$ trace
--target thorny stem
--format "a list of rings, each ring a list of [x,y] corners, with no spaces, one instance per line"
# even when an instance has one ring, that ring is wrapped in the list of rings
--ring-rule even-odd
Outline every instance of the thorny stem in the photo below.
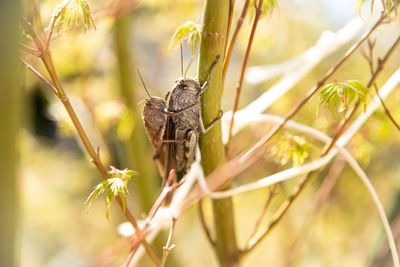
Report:
[[[241,29],[241,27],[243,23],[246,16],[250,0],[245,0],[241,14],[237,21],[237,23],[234,31],[228,46],[225,57],[223,68],[223,80],[225,80],[226,73],[229,66],[230,61],[234,46],[235,46],[236,42],[236,40]]]
[[[66,110],[85,148],[91,159],[91,161],[97,168],[103,179],[107,179],[110,177],[100,159],[99,155],[90,141],[86,132],[83,127],[62,86],[54,66],[49,49],[46,49],[41,40],[31,26],[26,20],[24,26],[25,28],[32,38],[37,48],[40,52],[40,58],[50,76],[56,90],[58,98],[60,99]],[[126,208],[125,210],[120,197],[116,197],[117,202],[126,218],[130,222],[140,237],[141,235],[140,229],[136,220],[132,213]],[[146,251],[150,258],[156,266],[160,266],[160,261],[150,245],[143,239],[142,243]]]
[[[232,131],[234,123],[234,116],[238,108],[241,93],[244,79],[244,76],[246,69],[254,38],[258,23],[259,20],[262,13],[261,9],[263,4],[263,0],[259,0],[258,3],[259,4],[255,6],[255,15],[252,27],[247,46],[245,54],[243,60],[241,68],[239,80],[236,88],[236,92],[234,100],[234,102],[232,110],[232,116],[229,127],[228,134],[228,140],[226,146],[226,151],[229,151],[229,146],[231,141],[232,135]]]
[[[262,230],[254,239],[249,242],[249,246],[244,250],[244,253],[247,253],[253,250],[268,234],[280,221],[284,216],[294,201],[302,191],[305,187],[306,183],[310,180],[311,175],[315,173],[314,171],[307,174],[296,186],[288,198],[278,209],[273,216],[269,225]],[[345,125],[349,122],[351,118],[355,113],[360,103],[359,101],[354,105],[353,109],[348,112],[345,117],[340,124],[336,132],[329,145],[324,148],[321,154],[321,157],[327,155],[343,132]],[[391,55],[399,42],[399,38],[390,48],[382,59],[378,61],[378,65],[367,84],[367,87],[370,87],[375,81],[377,77],[382,70],[384,65]]]

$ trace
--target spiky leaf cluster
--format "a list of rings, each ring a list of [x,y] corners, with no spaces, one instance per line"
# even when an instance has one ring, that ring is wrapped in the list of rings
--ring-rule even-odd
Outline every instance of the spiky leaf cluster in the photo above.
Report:
[[[333,112],[337,111],[342,112],[346,110],[357,102],[365,106],[367,99],[369,89],[360,82],[356,80],[347,80],[340,82],[335,82],[327,84],[323,87],[320,93],[320,104],[323,105],[327,109]]]
[[[138,174],[131,170],[126,169],[120,170],[110,165],[110,172],[109,170],[110,177],[99,184],[95,187],[88,197],[85,203],[89,209],[93,203],[93,201],[97,199],[102,194],[107,191],[105,198],[106,217],[109,218],[109,213],[111,205],[112,198],[119,197],[121,200],[124,211],[126,208],[126,198],[128,194],[128,190],[127,185],[132,176]]]
[[[54,23],[55,30],[58,32],[61,32],[71,28],[81,28],[85,31],[91,28],[91,27],[96,28],[94,21],[91,14],[90,8],[86,1],[82,0],[63,0],[57,7],[54,12],[53,17],[51,24]]]
[[[195,23],[191,21],[187,21],[182,25],[178,27],[178,28],[173,35],[170,41],[170,48],[176,47],[184,41],[186,40],[187,43],[191,50],[193,54],[195,53],[199,44],[201,35],[202,27],[202,25],[200,24]]]

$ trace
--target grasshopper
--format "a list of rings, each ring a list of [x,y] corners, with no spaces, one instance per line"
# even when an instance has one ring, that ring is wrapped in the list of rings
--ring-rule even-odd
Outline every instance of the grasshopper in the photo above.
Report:
[[[207,127],[204,126],[202,119],[200,98],[202,94],[207,88],[211,79],[212,71],[217,62],[218,58],[211,64],[209,76],[206,82],[201,86],[199,82],[195,79],[189,79],[182,77],[177,80],[173,89],[165,95],[165,99],[157,97],[151,96],[146,87],[142,77],[138,71],[148,97],[146,98],[142,116],[147,134],[149,140],[155,152],[154,156],[160,173],[164,180],[172,169],[176,170],[180,179],[188,170],[195,159],[195,151],[199,138],[200,133],[206,133],[221,117],[223,112]]]
[[[195,158],[195,151],[199,138],[200,133],[205,133],[222,117],[222,110],[217,118],[213,120],[209,126],[205,127],[202,119],[200,98],[207,88],[211,79],[213,69],[218,62],[219,56],[215,61],[211,64],[207,81],[202,85],[195,79],[188,79],[184,77],[178,79],[175,84],[174,88],[166,95],[167,115],[169,115],[166,131],[165,141],[174,140],[168,147],[168,151],[170,163],[165,170],[170,170],[173,168],[178,172],[178,178],[188,171]]]

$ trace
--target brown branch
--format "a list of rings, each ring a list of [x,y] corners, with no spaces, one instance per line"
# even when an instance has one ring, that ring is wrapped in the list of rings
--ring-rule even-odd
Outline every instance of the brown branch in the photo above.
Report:
[[[230,61],[234,46],[235,46],[238,35],[240,31],[245,18],[246,17],[249,4],[249,0],[245,0],[241,14],[237,21],[237,23],[234,31],[230,41],[224,58],[223,67],[223,80],[225,80],[226,73],[230,63]],[[227,38],[229,37],[228,35]]]
[[[384,111],[389,119],[396,128],[399,132],[400,130],[400,125],[398,124],[389,110],[380,95],[377,87],[375,83],[374,86],[374,87],[376,94],[378,97],[384,110]]]
[[[329,196],[332,191],[335,184],[338,178],[342,172],[346,164],[345,160],[339,157],[330,167],[327,174],[325,178],[323,178],[323,182],[320,186],[316,194],[315,201],[311,210],[306,217],[300,228],[299,233],[288,250],[290,252],[287,256],[287,266],[291,266],[291,265],[298,250],[300,245],[304,244],[304,240],[303,236],[307,235],[312,222],[317,213],[319,212],[323,205],[327,201]]]
[[[214,248],[216,245],[215,239],[213,238],[209,227],[208,226],[206,221],[205,218],[203,210],[203,200],[199,200],[198,206],[198,210],[200,221],[201,224],[204,231],[206,235],[207,239]]]
[[[252,27],[247,46],[245,54],[243,58],[239,79],[238,83],[236,87],[236,92],[233,105],[232,112],[232,116],[229,127],[228,134],[228,140],[226,144],[226,151],[229,151],[229,148],[230,142],[232,138],[232,131],[234,124],[234,116],[238,108],[241,93],[244,79],[244,75],[246,70],[248,61],[250,54],[255,34],[257,28],[258,22],[262,13],[262,10],[263,0],[259,0],[257,5],[255,7],[255,15]]]
[[[294,201],[303,190],[306,184],[310,179],[311,175],[317,171],[314,171],[307,174],[295,187],[291,194],[285,202],[278,209],[273,216],[269,225],[258,234],[258,236],[251,241],[249,246],[244,250],[244,253],[248,253],[257,246],[280,221],[284,216]],[[332,140],[323,150],[321,154],[321,157],[326,155],[333,147],[336,142],[343,132],[346,125],[350,120],[359,106],[360,102],[359,101],[354,105],[353,109],[348,112],[345,117],[341,122]],[[384,65],[392,54],[396,47],[399,42],[397,40],[386,53],[382,60],[378,60],[378,65],[376,69],[372,75],[367,85],[368,88],[374,83],[377,77],[383,69]]]
[[[270,205],[274,197],[278,194],[276,190],[277,190],[277,184],[275,184],[269,191],[269,193],[266,201],[255,223],[252,231],[246,243],[248,244],[250,240],[252,240],[257,233],[258,230],[260,226],[268,208]]]
[[[67,96],[62,86],[54,66],[49,49],[46,49],[42,41],[33,29],[28,21],[23,21],[23,26],[32,38],[37,48],[40,52],[40,57],[47,71],[50,76],[58,96],[65,108],[85,148],[91,159],[91,161],[97,168],[103,179],[108,179],[109,177],[106,169],[100,160],[100,158],[91,142]],[[125,210],[120,197],[116,197],[116,200],[121,210],[127,219],[132,225],[136,232],[141,236],[140,229],[136,220],[132,213],[126,208]],[[152,261],[156,266],[160,266],[160,261],[150,245],[143,239],[142,243],[147,253]]]
[[[373,74],[374,72],[374,68],[373,53],[375,45],[375,41],[372,41],[368,40],[368,53],[364,51],[362,51],[362,53],[364,57],[367,61],[370,69],[370,73]],[[373,86],[377,96],[378,97],[385,112],[389,119],[397,129],[399,132],[400,130],[400,126],[396,121],[384,102],[379,93],[376,83],[374,83]],[[400,41],[400,35],[396,40],[394,44],[395,47]],[[378,65],[380,60],[381,59],[378,59]]]
[[[57,97],[59,97],[58,93],[54,85],[47,79],[37,70],[30,64],[25,61],[26,60],[21,59],[21,61],[26,67],[27,68],[41,80],[47,85],[50,87]]]
[[[301,109],[318,91],[325,83],[342,65],[356,50],[375,30],[385,19],[384,12],[378,20],[369,31],[368,31],[354,44],[350,47],[339,61],[327,71],[323,78],[313,87],[310,90],[307,94],[295,107],[285,118],[283,122],[276,127],[269,133],[260,139],[241,159],[241,162],[247,161],[249,158],[254,156],[257,152],[261,152],[264,145],[291,119],[298,113]]]

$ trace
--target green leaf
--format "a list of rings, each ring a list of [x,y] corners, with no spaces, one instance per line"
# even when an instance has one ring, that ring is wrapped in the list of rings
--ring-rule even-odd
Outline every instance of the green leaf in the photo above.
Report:
[[[170,46],[168,47],[172,48],[177,46],[186,40],[187,44],[191,49],[193,55],[196,51],[200,41],[202,26],[201,24],[197,24],[191,21],[187,21],[176,30],[172,37],[170,41]]]
[[[86,1],[82,0],[64,0],[57,6],[53,14],[53,19],[55,19],[55,28],[57,32],[61,32],[71,28],[77,27],[79,28],[83,27],[84,32],[92,27],[96,29],[94,21],[91,14],[90,8]]]
[[[92,205],[94,200],[96,200],[106,189],[108,185],[108,183],[106,179],[105,181],[104,181],[96,186],[93,191],[92,191],[88,197],[85,202],[85,205],[87,205],[87,209],[89,209]]]
[[[105,199],[106,216],[108,220],[109,215],[112,199],[116,197],[119,197],[122,203],[122,208],[125,213],[126,209],[126,199],[129,192],[128,191],[127,183],[131,178],[132,176],[137,174],[136,172],[128,169],[120,170],[110,165],[110,170],[108,173],[112,176],[105,180],[94,188],[84,204],[88,204],[88,209],[92,204],[92,202],[96,199],[108,189]]]
[[[337,110],[340,112],[347,110],[349,106],[353,105],[358,101],[365,106],[366,104],[369,89],[357,80],[346,80],[346,81],[327,84],[323,87],[320,93],[320,102],[326,109],[330,109],[332,113]]]
[[[300,166],[304,164],[305,160],[309,157],[309,153],[311,146],[306,140],[305,138],[296,135],[286,134],[284,138],[283,138],[275,145],[272,152],[276,155],[276,159],[280,164],[284,165],[290,162],[294,166]]]

